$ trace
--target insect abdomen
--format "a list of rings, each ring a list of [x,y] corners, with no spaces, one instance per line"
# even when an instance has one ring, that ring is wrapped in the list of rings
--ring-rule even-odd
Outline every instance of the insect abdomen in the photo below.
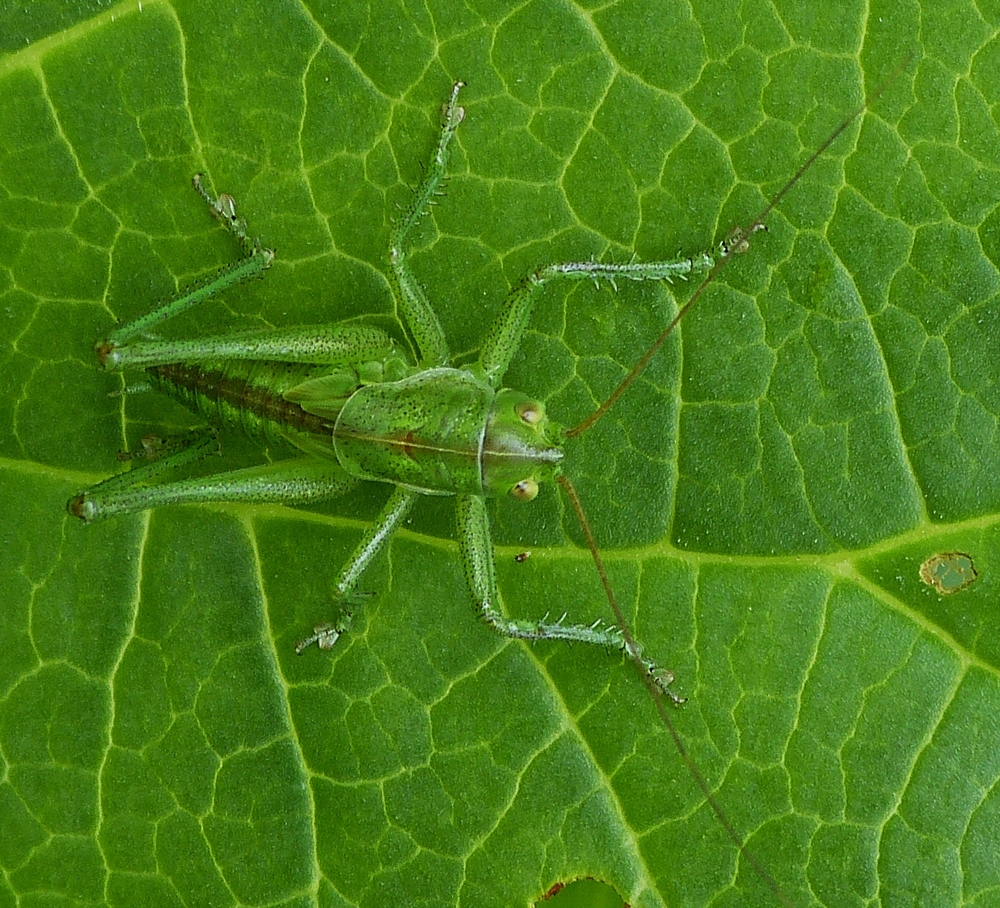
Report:
[[[284,363],[235,361],[223,363],[174,363],[148,367],[147,372],[153,386],[205,417],[212,424],[238,428],[253,439],[271,444],[295,440],[296,436],[305,435],[315,442],[317,437],[330,443],[334,426],[330,419],[306,412],[300,405],[283,398],[285,391],[318,374],[331,371],[329,367]]]
[[[334,445],[338,459],[345,470],[357,478],[389,482],[429,494],[483,494],[482,473],[482,449],[487,419],[494,396],[493,388],[462,369],[437,368],[424,371],[399,381],[367,385],[357,390],[341,410],[334,429]]]

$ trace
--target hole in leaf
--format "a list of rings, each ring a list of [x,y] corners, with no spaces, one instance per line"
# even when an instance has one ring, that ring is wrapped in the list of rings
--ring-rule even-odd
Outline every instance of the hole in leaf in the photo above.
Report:
[[[541,899],[535,902],[535,908],[623,908],[627,908],[627,904],[614,888],[600,881],[592,879],[581,879],[568,883],[557,883],[551,887]]]

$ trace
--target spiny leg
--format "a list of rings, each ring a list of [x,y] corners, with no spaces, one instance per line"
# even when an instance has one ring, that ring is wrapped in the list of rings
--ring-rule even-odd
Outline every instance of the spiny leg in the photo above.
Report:
[[[564,640],[598,645],[621,650],[640,664],[660,690],[676,702],[683,702],[669,687],[673,679],[672,673],[641,655],[636,644],[627,640],[617,625],[603,625],[600,620],[590,625],[565,625],[558,621],[549,624],[545,620],[509,619],[500,612],[492,542],[485,499],[461,494],[456,503],[458,540],[468,587],[481,617],[498,632],[511,638],[531,641],[544,640]]]
[[[395,345],[386,333],[377,327],[362,325],[321,325],[247,331],[187,340],[144,340],[128,343],[130,339],[147,333],[150,328],[177,315],[234,284],[262,274],[273,261],[274,252],[262,247],[259,240],[248,237],[245,220],[237,216],[233,197],[225,193],[214,199],[203,186],[200,174],[196,174],[192,184],[217,217],[240,242],[247,256],[227,267],[181,296],[110,333],[97,347],[99,362],[108,370],[207,360],[259,360],[326,365],[362,361],[380,361],[395,353]]]
[[[274,251],[264,248],[258,238],[250,239],[247,234],[245,221],[236,214],[235,202],[229,194],[223,194],[214,200],[201,183],[201,174],[196,174],[192,180],[194,187],[226,227],[239,241],[246,256],[196,285],[185,293],[151,312],[115,329],[95,347],[102,365],[116,365],[116,351],[133,338],[145,335],[154,327],[194,306],[215,294],[233,285],[259,276],[269,267],[274,257]]]
[[[247,233],[247,225],[245,219],[237,214],[235,200],[232,195],[225,193],[220,194],[217,198],[213,198],[203,184],[201,173],[196,173],[192,178],[192,186],[209,207],[212,212],[237,239],[240,243],[247,257],[261,253],[261,246],[259,238],[250,238]]]
[[[119,494],[130,493],[164,472],[196,461],[212,453],[218,453],[217,434],[211,430],[194,430],[184,435],[163,441],[158,445],[149,445],[143,440],[144,454],[119,453],[119,460],[137,460],[145,456],[148,462],[112,476],[71,499],[67,504],[68,512],[88,523],[111,515],[104,513],[104,501],[115,502]],[[149,452],[155,446],[158,450],[150,457]],[[112,513],[122,513],[115,508]],[[170,450],[164,456],[163,450]]]
[[[450,356],[446,339],[439,321],[410,267],[405,245],[409,233],[428,211],[440,189],[446,173],[450,142],[464,115],[464,109],[457,105],[457,96],[464,83],[456,82],[443,109],[443,125],[435,153],[406,211],[393,228],[390,237],[389,259],[394,278],[397,299],[405,321],[418,347],[421,366],[438,366],[447,364]]]
[[[484,338],[480,358],[480,365],[486,373],[486,378],[494,387],[498,387],[509,364],[520,343],[529,321],[538,295],[547,283],[559,279],[588,279],[596,283],[603,279],[617,289],[616,280],[623,279],[638,281],[661,280],[671,281],[675,277],[685,278],[690,274],[712,269],[714,258],[706,252],[693,258],[656,262],[631,262],[620,264],[593,262],[576,262],[552,264],[539,268],[520,281],[509,294],[502,310]]]
[[[69,513],[89,522],[167,505],[215,502],[309,504],[339,496],[358,482],[334,462],[308,458],[155,485],[144,484],[165,470],[186,464],[203,455],[215,442],[215,433],[208,432],[196,443],[179,452],[106,480],[72,499],[67,506]],[[337,599],[349,604],[360,575],[411,510],[418,494],[404,489],[396,489],[375,525],[369,528],[336,580],[334,594]],[[313,642],[321,648],[331,648],[339,636],[350,628],[352,617],[348,608],[333,623],[317,626],[313,635],[296,646],[298,654]]]
[[[362,573],[380,551],[409,513],[418,497],[418,493],[397,486],[375,523],[367,529],[361,540],[339,574],[335,586],[335,598],[349,603],[358,599],[354,592]],[[318,625],[311,636],[296,644],[296,651],[299,655],[309,646],[315,643],[321,649],[331,649],[341,634],[350,629],[352,616],[349,610],[343,613],[335,623]]]
[[[173,504],[214,503],[229,502],[251,504],[309,504],[339,496],[356,484],[356,480],[348,475],[336,462],[305,458],[152,485],[145,484],[165,470],[189,463],[205,454],[215,443],[214,433],[206,433],[204,438],[190,447],[140,467],[109,478],[71,500],[67,506],[70,513],[88,522]]]
[[[101,363],[107,370],[129,367],[145,367],[174,363],[192,363],[210,360],[247,360],[328,365],[361,362],[381,362],[395,353],[395,344],[385,332],[374,326],[358,324],[319,325],[247,331],[182,340],[143,340],[110,349]]]

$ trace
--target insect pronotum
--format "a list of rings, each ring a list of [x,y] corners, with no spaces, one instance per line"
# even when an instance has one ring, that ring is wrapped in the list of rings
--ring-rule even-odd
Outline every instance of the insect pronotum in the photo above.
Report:
[[[142,464],[102,482],[69,500],[69,513],[88,522],[170,504],[213,502],[306,504],[341,495],[361,480],[381,481],[394,487],[379,517],[366,533],[334,581],[335,615],[296,646],[330,648],[351,628],[351,608],[363,600],[356,590],[361,575],[423,495],[451,495],[456,499],[458,544],[469,592],[482,619],[499,633],[518,640],[571,640],[621,650],[636,664],[689,769],[730,836],[779,899],[788,900],[743,845],[690,758],[662,703],[664,693],[677,705],[684,700],[671,689],[673,674],[648,656],[633,637],[616,600],[578,495],[561,469],[563,440],[582,434],[610,408],[652,358],[677,324],[732,255],[745,252],[769,212],[866,105],[854,110],[750,224],[732,231],[717,253],[660,262],[570,262],[541,266],[515,285],[483,342],[478,360],[470,367],[453,367],[443,329],[409,266],[406,241],[440,190],[445,177],[451,142],[465,113],[458,103],[460,81],[445,104],[437,148],[411,204],[391,232],[389,258],[398,306],[417,347],[415,362],[380,328],[356,324],[307,326],[168,341],[148,340],[150,330],[225,289],[266,272],[275,254],[250,235],[231,195],[212,197],[197,174],[192,182],[213,213],[239,241],[245,257],[145,316],[116,328],[96,345],[97,359],[106,370],[143,367],[149,385],[182,401],[213,424],[235,426],[268,443],[284,443],[300,456],[269,465],[165,482],[155,482],[164,471],[195,461],[216,445],[214,431],[194,432],[181,443],[143,439]],[[543,404],[503,385],[503,377],[529,323],[536,300],[545,285],[565,279],[659,281],[699,273],[706,278],[617,389],[583,423],[566,430],[550,421]],[[614,623],[570,624],[565,618],[510,619],[500,609],[486,497],[505,494],[531,502],[542,483],[554,479],[564,489],[579,519],[614,615]]]

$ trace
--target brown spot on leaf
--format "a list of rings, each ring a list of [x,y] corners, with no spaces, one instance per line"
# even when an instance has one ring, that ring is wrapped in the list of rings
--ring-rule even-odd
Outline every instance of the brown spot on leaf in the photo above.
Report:
[[[941,595],[949,595],[959,592],[973,583],[978,575],[971,556],[963,552],[953,551],[931,555],[920,567],[920,576],[922,581],[933,588]]]

